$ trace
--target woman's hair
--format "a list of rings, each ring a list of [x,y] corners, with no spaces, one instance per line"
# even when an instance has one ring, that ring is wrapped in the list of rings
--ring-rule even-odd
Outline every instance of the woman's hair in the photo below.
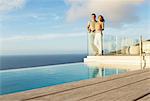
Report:
[[[99,15],[98,18],[100,17],[103,18],[99,21],[105,22],[104,17],[101,15]]]

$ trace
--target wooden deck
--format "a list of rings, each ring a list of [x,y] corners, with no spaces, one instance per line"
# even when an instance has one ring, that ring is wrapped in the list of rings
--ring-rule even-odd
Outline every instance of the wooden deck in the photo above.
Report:
[[[114,75],[110,77],[102,78],[98,78],[87,80],[83,80],[78,82],[68,83],[61,85],[56,86],[48,87],[32,90],[19,93],[12,94],[0,96],[0,101],[150,101],[150,69],[145,69],[143,70],[139,70],[133,71],[126,73],[118,75]]]

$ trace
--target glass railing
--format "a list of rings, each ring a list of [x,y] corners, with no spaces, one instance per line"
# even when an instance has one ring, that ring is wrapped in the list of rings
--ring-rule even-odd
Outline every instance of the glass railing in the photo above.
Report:
[[[122,36],[108,35],[108,34],[103,36],[102,44],[103,48],[102,47],[103,53],[103,55],[140,55],[141,51],[141,41],[142,43],[142,52],[144,52],[148,54],[150,53],[150,40],[142,37],[139,35],[138,37],[138,35],[133,37],[127,36]],[[88,54],[89,56],[93,56],[96,55],[97,49],[95,45],[94,44],[94,39],[92,35],[88,34]]]

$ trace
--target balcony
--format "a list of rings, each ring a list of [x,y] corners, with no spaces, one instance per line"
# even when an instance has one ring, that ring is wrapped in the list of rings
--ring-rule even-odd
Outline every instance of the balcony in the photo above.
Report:
[[[146,39],[145,39],[142,37],[137,36],[137,37],[133,39],[129,37],[125,36],[127,37],[118,36],[106,35],[108,36],[104,36],[103,41],[103,55],[99,56],[95,56],[94,54],[95,54],[91,46],[90,45],[90,41],[88,41],[88,50],[88,54],[87,58],[84,58],[84,63],[88,64],[89,65],[103,66],[104,65],[120,65],[128,67],[139,68],[145,68],[150,67],[150,40]],[[88,37],[88,40],[89,40],[90,37]]]

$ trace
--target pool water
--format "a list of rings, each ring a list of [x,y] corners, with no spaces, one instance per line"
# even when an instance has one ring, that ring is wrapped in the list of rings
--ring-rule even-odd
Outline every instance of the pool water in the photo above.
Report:
[[[50,66],[45,66],[30,68],[23,69],[5,70],[1,70],[0,73],[0,95],[8,94],[17,92],[29,90],[43,87],[50,86],[71,82],[88,79],[92,78],[109,76],[122,73],[127,72],[127,70],[119,69],[115,69],[105,68],[89,67],[83,63],[73,63],[71,64],[56,65]]]

